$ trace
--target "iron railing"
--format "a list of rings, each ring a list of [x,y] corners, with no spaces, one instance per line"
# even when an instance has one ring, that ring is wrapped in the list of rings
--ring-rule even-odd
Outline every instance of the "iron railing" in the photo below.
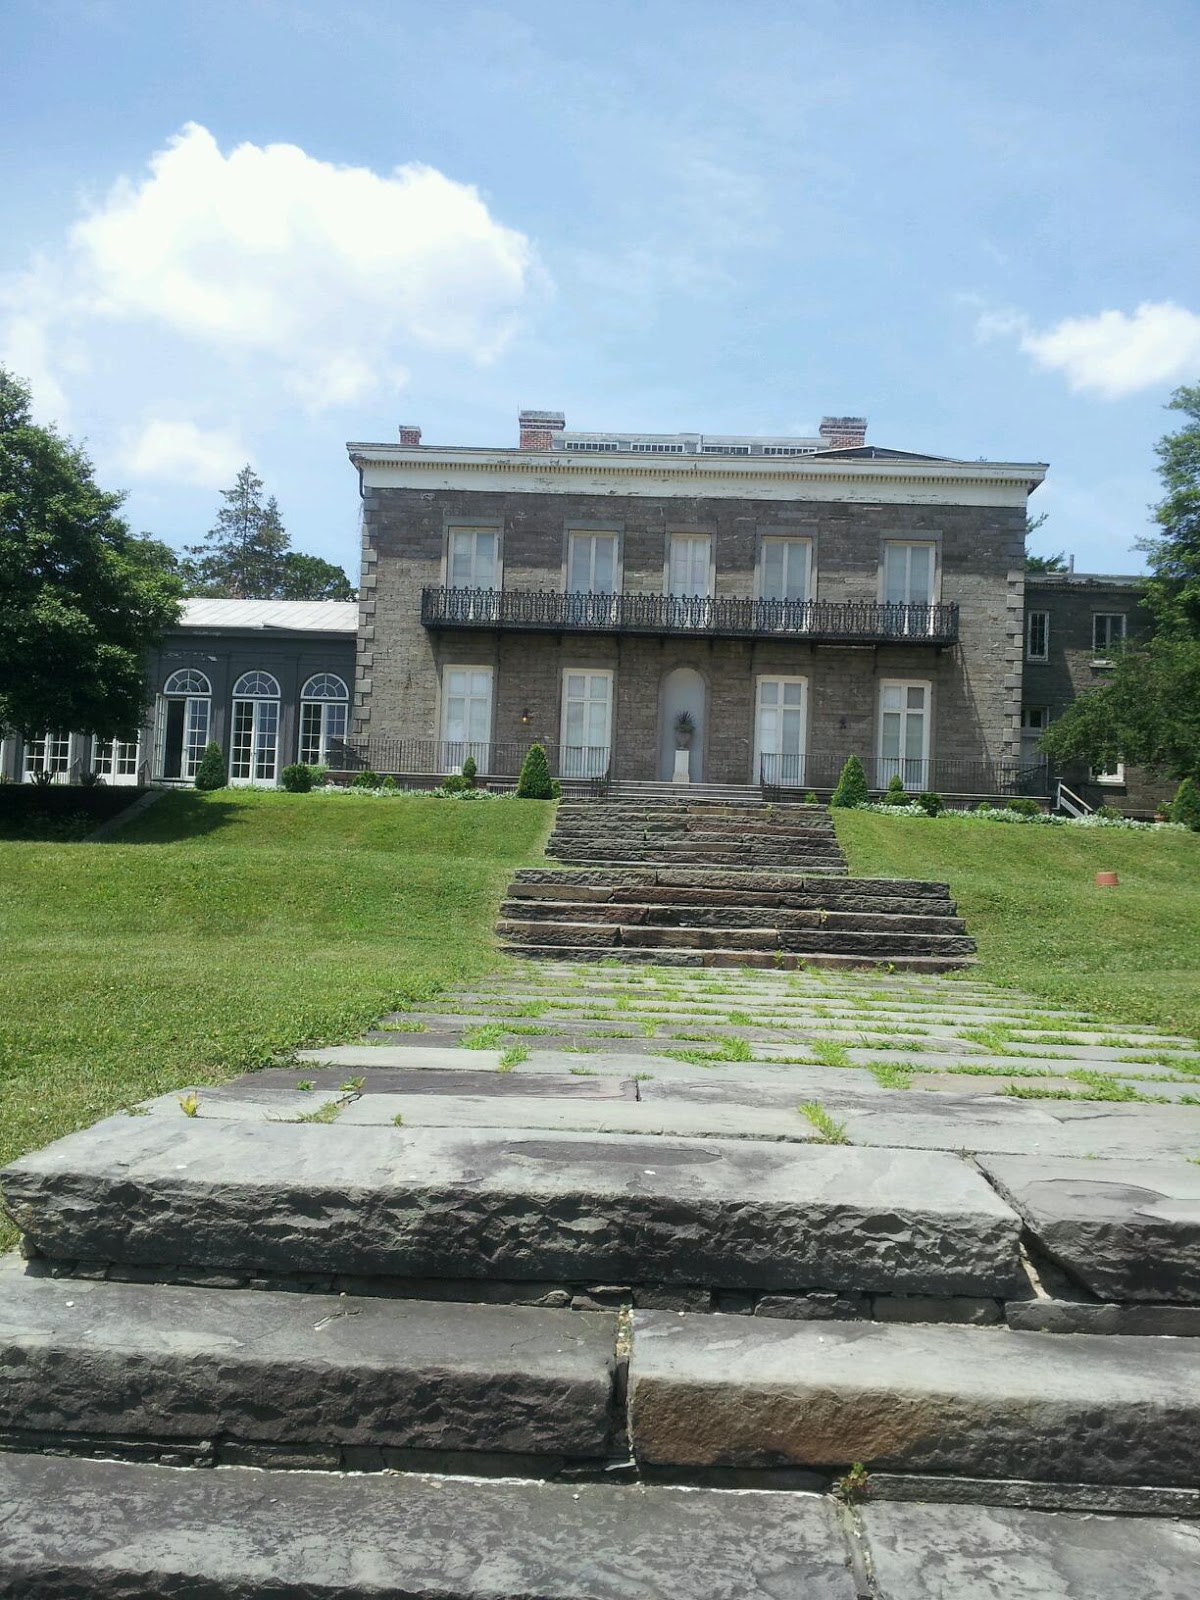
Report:
[[[730,637],[780,636],[814,642],[909,643],[946,647],[958,643],[958,603],[925,604],[778,600],[631,593],[617,595],[439,587],[423,589],[421,619],[425,627],[533,631],[573,631],[638,634],[685,633]]]
[[[451,741],[378,735],[358,735],[328,742],[327,763],[332,771],[355,773],[370,770],[382,775],[434,777],[459,773],[468,757],[473,758],[480,778],[517,778],[534,739],[504,742]],[[608,747],[543,743],[552,777],[594,783],[608,778],[610,754]]]
[[[985,761],[965,759],[912,760],[903,758],[863,758],[863,764],[868,786],[873,792],[884,792],[894,777],[899,776],[906,790],[913,795],[928,791],[965,795],[1026,795],[1049,797],[1052,787],[1048,764],[1014,760]],[[760,756],[760,786],[772,798],[784,791],[831,791],[836,785],[847,756],[817,754]]]

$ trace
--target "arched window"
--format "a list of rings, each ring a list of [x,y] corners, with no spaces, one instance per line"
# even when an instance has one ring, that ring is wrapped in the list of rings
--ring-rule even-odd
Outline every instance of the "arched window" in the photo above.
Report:
[[[169,675],[163,686],[156,727],[156,755],[157,775],[162,778],[188,780],[194,777],[209,737],[211,684],[204,673],[191,668],[176,670]]]
[[[232,784],[275,783],[277,775],[278,741],[280,706],[278,681],[263,671],[251,671],[241,676],[234,685],[231,752],[229,773]]]
[[[311,677],[302,689],[299,760],[310,765],[323,765],[329,761],[330,744],[344,738],[347,730],[349,694],[346,684],[341,678],[327,672]]]
[[[244,674],[234,685],[233,693],[235,698],[278,699],[280,695],[279,685],[275,678],[263,672],[255,671]]]
[[[211,695],[211,687],[208,679],[204,674],[193,669],[182,669],[172,673],[165,682],[162,693],[167,696]]]

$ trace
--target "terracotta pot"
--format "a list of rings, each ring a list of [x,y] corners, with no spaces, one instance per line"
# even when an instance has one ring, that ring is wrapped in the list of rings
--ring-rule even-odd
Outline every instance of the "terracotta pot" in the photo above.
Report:
[[[1099,887],[1110,887],[1119,885],[1119,876],[1117,872],[1113,871],[1100,871],[1095,874],[1095,885]]]

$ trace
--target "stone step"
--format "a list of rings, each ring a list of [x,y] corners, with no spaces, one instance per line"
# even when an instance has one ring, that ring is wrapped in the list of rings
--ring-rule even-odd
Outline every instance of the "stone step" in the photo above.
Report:
[[[260,1447],[307,1453],[305,1464],[355,1467],[357,1453],[484,1452],[526,1458],[604,1459],[622,1430],[614,1402],[616,1315],[509,1305],[470,1305],[387,1299],[273,1292],[235,1293],[223,1288],[178,1287],[33,1276],[10,1265],[0,1272],[0,1434],[24,1436],[39,1448],[55,1448],[67,1434],[143,1447],[188,1448],[218,1440],[217,1464]]]
[[[163,1466],[0,1454],[0,1503],[4,1508],[4,1535],[0,1543],[0,1594],[22,1600],[347,1600],[711,1600],[754,1595],[800,1600],[856,1600],[849,1551],[833,1502],[812,1494],[756,1491],[737,1493],[656,1486],[558,1485],[509,1479],[488,1481],[411,1474],[335,1475],[233,1468],[187,1475]]]
[[[155,1116],[115,1116],[21,1159],[2,1174],[5,1204],[29,1247],[57,1261],[208,1267],[222,1272],[335,1273],[371,1277],[504,1279],[603,1283],[654,1282],[802,1291],[814,1288],[1005,1297],[1019,1285],[1019,1218],[968,1163],[944,1153],[642,1136],[354,1126]]]
[[[739,907],[723,904],[713,906],[695,902],[683,905],[649,903],[575,902],[557,899],[543,900],[520,896],[505,901],[500,908],[500,919],[553,920],[634,926],[646,926],[755,929],[768,926],[783,930],[826,928],[832,931],[862,931],[886,933],[965,933],[965,923],[954,915],[912,914],[869,909],[858,911],[764,907],[756,902]]]
[[[766,925],[755,928],[646,926],[633,923],[612,924],[581,921],[538,920],[523,916],[500,919],[496,932],[510,947],[629,947],[651,949],[713,949],[854,955],[860,959],[885,961],[899,955],[969,956],[975,952],[974,940],[961,932],[904,933],[887,931],[874,926],[850,931],[825,927],[782,929]]]
[[[748,871],[674,865],[634,867],[520,868],[514,874],[512,884],[568,884],[617,890],[650,887],[726,890],[740,896],[762,893],[796,894],[810,891],[835,897],[881,895],[905,898],[949,898],[948,883],[926,880],[814,876],[802,868]]]
[[[629,946],[534,944],[502,944],[501,949],[514,957],[529,961],[600,963],[614,961],[621,964],[689,968],[802,970],[808,968],[855,971],[883,964],[898,973],[951,973],[974,964],[975,957],[930,955],[914,956],[892,955],[885,959],[814,951],[761,951],[730,949],[695,950],[681,949],[639,949]]]
[[[858,1461],[869,1471],[942,1473],[974,1478],[1133,1485],[1200,1486],[1200,1351],[1193,1341],[1057,1335],[962,1327],[783,1322],[770,1319],[635,1311],[629,1397],[631,1443],[640,1463],[678,1468],[848,1467]]]
[[[555,880],[524,881],[518,876],[508,885],[508,901],[555,901],[626,906],[740,908],[749,906],[790,911],[873,912],[888,915],[913,915],[927,917],[955,917],[957,909],[954,901],[930,896],[900,896],[845,893],[845,884],[836,880],[808,880],[802,892],[783,891],[660,887],[654,884],[581,884],[577,873],[563,873]]]

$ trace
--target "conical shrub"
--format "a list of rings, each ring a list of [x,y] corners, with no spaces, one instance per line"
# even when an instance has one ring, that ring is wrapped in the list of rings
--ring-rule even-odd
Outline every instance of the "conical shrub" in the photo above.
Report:
[[[1200,831],[1200,787],[1193,778],[1188,777],[1181,782],[1170,808],[1170,817],[1173,822],[1180,823],[1196,831]]]
[[[860,759],[856,756],[850,756],[845,763],[836,788],[830,802],[832,807],[853,808],[867,803],[870,798],[865,773]]]
[[[209,791],[222,789],[227,786],[227,772],[220,746],[215,742],[209,742],[206,746],[195,774],[194,783],[196,789]]]
[[[523,763],[516,790],[518,798],[551,799],[556,797],[556,786],[551,779],[545,748],[536,742],[529,749]]]

